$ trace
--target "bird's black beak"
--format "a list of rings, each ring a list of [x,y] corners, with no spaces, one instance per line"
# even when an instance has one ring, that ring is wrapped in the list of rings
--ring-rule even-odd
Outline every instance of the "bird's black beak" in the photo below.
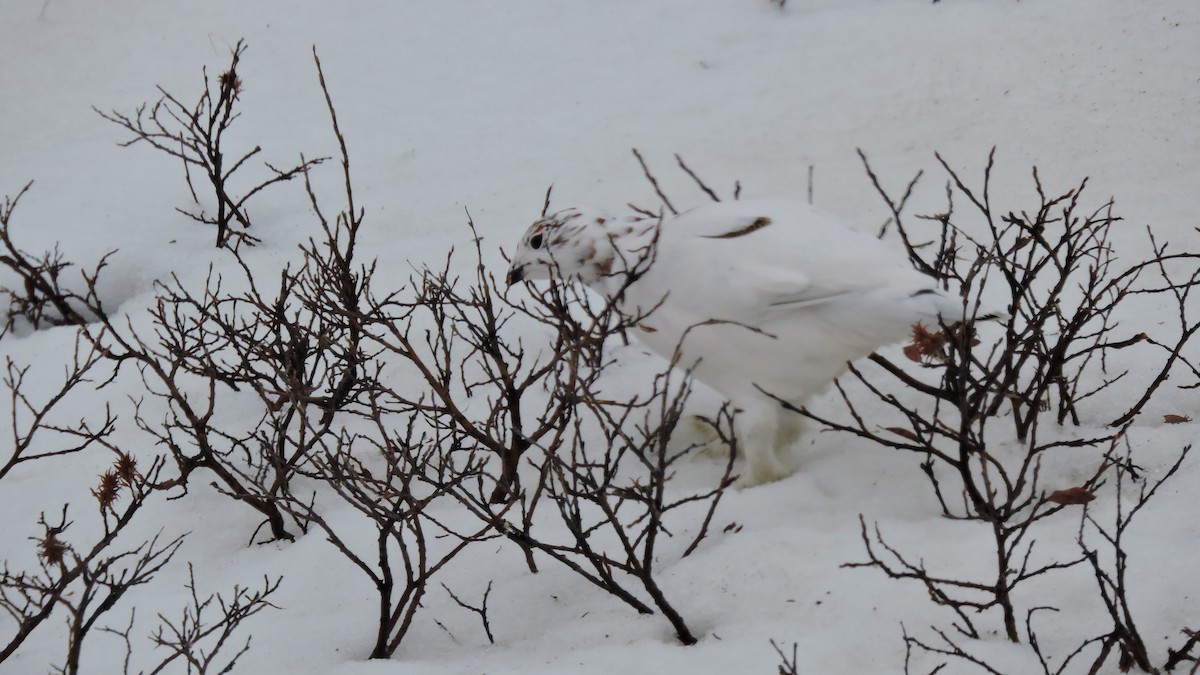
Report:
[[[511,286],[516,283],[522,281],[525,277],[524,266],[517,267],[513,266],[508,272],[506,279],[507,285]]]

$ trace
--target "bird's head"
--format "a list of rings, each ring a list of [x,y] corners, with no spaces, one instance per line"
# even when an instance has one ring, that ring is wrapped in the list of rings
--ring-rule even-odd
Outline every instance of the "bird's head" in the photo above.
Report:
[[[578,279],[586,285],[592,285],[611,274],[615,255],[610,228],[613,218],[598,210],[573,208],[556,212],[534,222],[522,237],[513,255],[507,278],[509,285],[523,280],[544,279],[554,277],[566,280]]]

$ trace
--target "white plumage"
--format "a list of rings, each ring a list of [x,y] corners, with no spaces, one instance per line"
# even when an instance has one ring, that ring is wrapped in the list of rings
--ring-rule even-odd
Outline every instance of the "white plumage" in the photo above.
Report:
[[[651,312],[634,333],[648,347],[669,360],[680,348],[680,368],[692,368],[693,376],[725,395],[737,410],[735,429],[748,463],[741,484],[752,485],[779,479],[791,472],[779,453],[799,436],[802,418],[762,392],[767,392],[798,407],[846,370],[847,363],[906,337],[918,321],[936,327],[939,315],[962,318],[962,302],[939,291],[935,280],[914,270],[901,249],[853,229],[804,203],[791,201],[737,201],[714,203],[661,219],[632,216],[613,217],[599,211],[576,209],[560,211],[535,222],[518,244],[509,273],[509,282],[554,275],[577,280],[609,298],[625,287],[620,309],[631,317]]]

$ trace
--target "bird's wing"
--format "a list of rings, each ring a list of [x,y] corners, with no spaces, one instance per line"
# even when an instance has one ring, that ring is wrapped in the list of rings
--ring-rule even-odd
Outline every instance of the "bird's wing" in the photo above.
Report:
[[[768,307],[780,311],[796,310],[810,308],[854,295],[858,291],[852,290],[832,290],[817,288],[811,286],[788,295],[781,295],[776,299],[767,303]]]
[[[883,288],[896,281],[896,275],[915,275],[899,253],[870,236],[850,230],[839,222],[803,204],[787,202],[721,202],[683,213],[663,224],[655,267],[656,285],[671,288],[670,302],[686,306],[698,316],[710,311],[714,317],[756,323],[790,313],[805,311]]]

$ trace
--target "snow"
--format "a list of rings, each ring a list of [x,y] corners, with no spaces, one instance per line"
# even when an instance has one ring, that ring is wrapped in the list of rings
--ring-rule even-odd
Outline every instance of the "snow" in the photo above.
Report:
[[[144,329],[155,281],[173,272],[193,287],[231,260],[211,247],[211,233],[173,210],[191,203],[177,163],[143,146],[117,147],[127,136],[90,109],[129,111],[164,88],[190,97],[200,88],[200,66],[219,73],[239,37],[250,44],[240,67],[246,88],[234,141],[261,145],[272,163],[337,153],[310,55],[316,44],[351,152],[357,199],[367,210],[363,247],[382,261],[376,284],[399,286],[415,265],[440,262],[449,247],[468,243],[464,206],[479,226],[489,264],[502,274],[501,245],[509,250],[539,212],[549,183],[557,206],[657,203],[628,149],[638,147],[681,208],[706,200],[672,164],[675,151],[724,195],[740,179],[747,197],[804,197],[808,166],[814,166],[816,205],[869,229],[887,218],[853,150],[863,148],[886,186],[898,191],[919,168],[927,171],[910,210],[921,214],[942,208],[944,176],[931,155],[936,150],[967,178],[979,181],[989,148],[998,146],[992,201],[1016,209],[1031,207],[1030,165],[1037,165],[1049,190],[1063,191],[1088,175],[1092,204],[1113,195],[1126,222],[1117,242],[1129,260],[1145,252],[1144,225],[1182,249],[1194,246],[1200,161],[1200,5],[1193,1],[790,0],[783,10],[764,0],[620,0],[567,4],[542,0],[421,0],[354,3],[206,0],[181,2],[46,0],[0,6],[0,193],[11,195],[35,178],[14,219],[20,246],[37,252],[60,241],[68,258],[87,266],[114,248],[103,292]],[[292,544],[247,545],[255,516],[198,482],[185,498],[152,504],[128,539],[190,532],[179,555],[151,584],[134,590],[106,619],[116,627],[136,605],[138,653],[149,660],[152,616],[182,608],[189,560],[205,593],[283,576],[276,606],[246,623],[253,640],[240,672],[361,675],[379,673],[772,673],[779,661],[767,641],[798,645],[802,673],[901,673],[905,657],[900,625],[925,639],[954,616],[932,605],[919,584],[890,580],[877,570],[838,567],[864,558],[858,515],[938,571],[987,570],[988,532],[943,519],[915,458],[829,432],[808,438],[801,471],[785,481],[728,494],[717,513],[714,534],[686,560],[672,540],[660,557],[662,583],[702,641],[679,647],[661,616],[642,617],[550,562],[532,576],[518,551],[496,541],[475,546],[441,580],[465,598],[478,598],[491,579],[492,646],[476,622],[435,586],[402,648],[388,662],[367,661],[374,635],[372,590],[365,578],[315,533]],[[1130,571],[1135,617],[1159,663],[1184,627],[1198,628],[1194,562],[1200,555],[1200,471],[1192,457],[1130,529]],[[36,517],[71,501],[79,537],[96,523],[90,488],[112,457],[93,452],[23,465],[0,482],[0,549],[13,569],[35,565]],[[1018,610],[1051,603],[1064,611],[1038,618],[1043,649],[1061,658],[1085,637],[1105,630],[1090,573],[1082,569],[1018,590]],[[262,244],[247,257],[266,277],[274,274],[316,228],[301,187],[293,182],[268,189],[250,209]],[[1196,415],[1194,391],[1175,389],[1171,381],[1129,434],[1139,465],[1159,476],[1194,435],[1195,425],[1161,425],[1162,414]],[[31,395],[53,392],[75,338],[69,328],[4,337],[0,351],[30,370]],[[153,441],[133,427],[129,396],[143,395],[136,377],[70,403],[68,417],[101,415],[106,400],[122,418],[119,440],[147,454]],[[61,616],[55,616],[0,668],[5,673],[45,672],[66,653]],[[965,644],[1008,674],[1041,671],[1026,645],[1009,645],[998,632]],[[84,646],[84,672],[118,672],[125,648],[113,635],[94,634]],[[1073,556],[1076,511],[1041,532],[1040,555]],[[618,383],[635,388],[657,362],[636,345],[623,351]],[[723,462],[702,456],[692,460],[682,481],[716,481]],[[1151,304],[1127,321],[1168,331],[1175,318]],[[1047,469],[1067,487],[1087,470],[1064,458]],[[320,191],[336,197],[338,167],[329,162],[314,174]],[[331,516],[353,522],[351,509],[330,501]],[[1112,418],[1115,408],[1092,411],[1088,424]],[[999,617],[989,614],[978,623],[999,631]],[[940,661],[925,658],[913,670],[926,673]],[[973,672],[956,660],[944,672]]]

